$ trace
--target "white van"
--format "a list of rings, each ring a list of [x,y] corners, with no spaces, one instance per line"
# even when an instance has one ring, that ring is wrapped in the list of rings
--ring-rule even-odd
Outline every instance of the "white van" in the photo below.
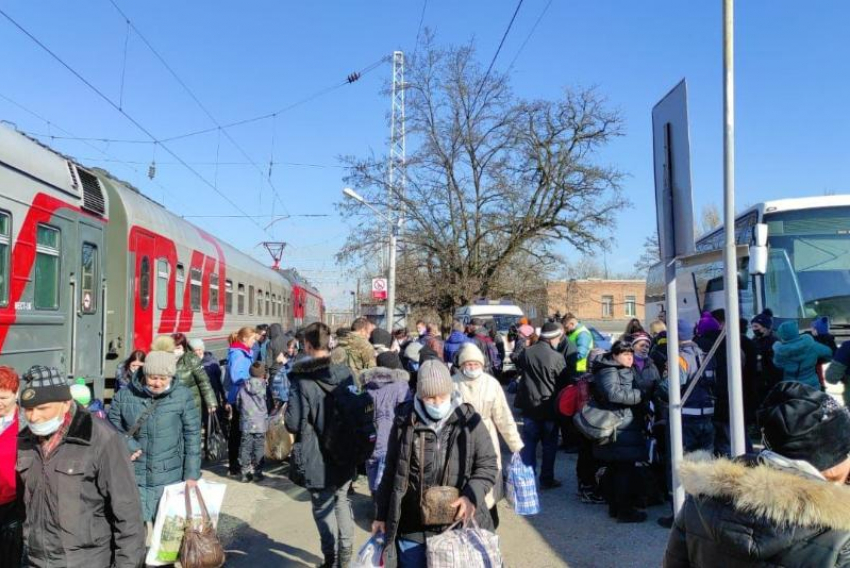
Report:
[[[502,363],[502,373],[515,373],[515,366],[510,358],[515,343],[509,339],[509,332],[512,326],[518,326],[518,322],[525,315],[519,306],[505,302],[483,300],[473,304],[461,307],[455,311],[454,318],[466,325],[470,324],[472,320],[477,318],[487,321],[492,321],[498,336],[496,340],[501,342],[504,347],[504,359]]]

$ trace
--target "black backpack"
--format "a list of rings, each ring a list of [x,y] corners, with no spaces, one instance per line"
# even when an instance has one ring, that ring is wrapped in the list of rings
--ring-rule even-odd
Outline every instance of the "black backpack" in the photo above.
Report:
[[[325,393],[328,399],[324,430],[321,434],[320,441],[325,459],[338,465],[361,465],[372,455],[376,443],[377,433],[375,422],[374,402],[370,394],[365,391],[358,392],[355,386],[349,382],[334,386],[320,381],[315,381]]]

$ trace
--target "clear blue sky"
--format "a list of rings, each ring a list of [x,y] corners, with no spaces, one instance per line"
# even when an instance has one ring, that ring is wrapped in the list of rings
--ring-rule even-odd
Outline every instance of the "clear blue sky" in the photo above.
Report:
[[[528,98],[555,98],[565,85],[597,86],[625,118],[626,135],[608,148],[601,158],[629,174],[623,187],[635,206],[621,214],[608,264],[615,272],[629,269],[655,224],[651,154],[651,107],[683,76],[689,81],[693,180],[697,213],[705,203],[722,204],[721,2],[555,0],[514,66],[512,78],[516,93]],[[221,123],[272,112],[330,85],[396,49],[412,51],[423,4],[421,0],[352,2],[135,2],[115,0]],[[737,3],[737,181],[739,206],[773,198],[850,192],[850,95],[850,43],[847,38],[850,4],[835,0],[804,8],[799,2],[752,0]],[[339,154],[384,153],[388,134],[384,118],[391,102],[379,93],[391,70],[387,64],[352,84],[279,116],[275,125],[274,160],[336,166]],[[79,136],[141,139],[145,136],[5,20],[1,19],[0,92]],[[347,231],[333,208],[342,186],[342,169],[276,165],[272,177],[290,214],[327,213],[331,218],[283,220],[273,227],[273,237],[291,243],[283,261],[302,270],[325,294],[331,305],[345,305],[352,282],[332,261]],[[126,24],[108,0],[77,2],[11,0],[3,3],[6,11],[114,100],[119,98]],[[55,141],[51,144],[88,164],[104,166],[182,215],[234,214],[229,205],[159,149],[156,181],[146,178],[151,145],[93,144],[119,159],[140,164],[130,166],[100,161],[104,155],[78,141]],[[129,39],[123,107],[160,138],[213,125],[136,36]],[[517,3],[512,0],[428,1],[424,24],[436,30],[439,42],[460,43],[476,38],[483,64],[490,59]],[[220,165],[217,185],[251,214],[270,214],[269,188],[251,165]],[[246,219],[215,219],[202,221],[214,234],[264,260],[264,252],[255,245],[269,237]],[[549,0],[526,0],[495,67],[505,70]],[[232,135],[264,170],[271,154],[271,120],[231,129]],[[218,136],[214,133],[172,143],[173,149],[188,162],[215,163]],[[28,131],[47,133],[45,122],[0,99],[0,117]],[[245,158],[222,136],[219,153],[220,162],[245,162]],[[199,164],[196,168],[212,181],[216,167]]]

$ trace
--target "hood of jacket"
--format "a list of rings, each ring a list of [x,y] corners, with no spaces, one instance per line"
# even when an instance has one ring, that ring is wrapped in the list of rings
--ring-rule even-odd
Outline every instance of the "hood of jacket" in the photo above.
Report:
[[[684,489],[689,495],[715,498],[729,504],[740,516],[724,516],[724,521],[709,528],[716,542],[730,548],[741,548],[732,552],[744,558],[757,554],[762,558],[769,558],[788,547],[795,539],[795,527],[810,529],[828,529],[850,533],[850,487],[836,484],[804,474],[781,470],[760,461],[748,464],[742,459],[731,461],[725,458],[715,459],[707,452],[697,452],[687,456],[679,470]],[[742,526],[735,520],[745,519],[748,526]]]
[[[779,353],[790,359],[804,359],[811,354],[812,345],[816,342],[811,335],[798,335],[797,337],[789,340],[784,340],[780,342],[776,342],[773,346],[774,352]]]
[[[330,355],[326,357],[312,358],[305,358],[295,362],[292,367],[289,374],[290,380],[296,379],[305,380],[317,380],[332,385],[336,385],[343,382],[351,376],[350,370],[345,366],[332,363]]]
[[[403,369],[392,369],[384,367],[377,367],[364,370],[359,377],[367,389],[373,390],[380,389],[382,386],[396,382],[401,382],[408,383],[410,379],[409,373]]]
[[[626,369],[627,368],[618,362],[611,353],[607,353],[604,355],[594,360],[592,366],[594,374],[595,373],[607,368],[611,368],[618,371],[622,369]]]
[[[447,338],[445,342],[446,344],[459,345],[469,342],[471,340],[463,332],[457,331],[452,331],[448,338]]]
[[[274,323],[269,326],[267,337],[267,344],[272,353],[272,357],[276,358],[278,354],[284,352],[286,349],[287,338],[280,323]]]

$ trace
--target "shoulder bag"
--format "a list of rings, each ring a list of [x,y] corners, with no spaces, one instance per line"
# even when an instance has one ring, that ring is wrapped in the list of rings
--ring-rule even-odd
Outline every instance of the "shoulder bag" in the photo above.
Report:
[[[186,511],[186,524],[179,554],[180,563],[183,568],[219,568],[225,564],[225,553],[218,539],[199,487],[191,488],[186,487],[184,491]],[[196,494],[201,513],[200,524],[193,519],[191,503],[191,494],[194,490]]]
[[[617,430],[623,423],[623,418],[616,412],[611,410],[600,408],[594,400],[591,400],[577,413],[573,417],[574,426],[587,438],[596,444],[603,445],[616,440]]]
[[[460,498],[460,491],[455,487],[446,485],[447,481],[449,458],[448,453],[452,445],[451,441],[446,447],[446,460],[444,466],[442,478],[442,485],[425,488],[424,478],[425,462],[425,435],[421,434],[419,438],[420,442],[419,462],[420,474],[422,478],[420,482],[422,523],[426,526],[448,525],[454,523],[457,512],[456,508],[449,505]]]
[[[134,424],[125,434],[126,439],[134,438],[143,425],[152,414],[157,406],[161,399],[155,399],[150,406],[147,407],[138,418]]]

